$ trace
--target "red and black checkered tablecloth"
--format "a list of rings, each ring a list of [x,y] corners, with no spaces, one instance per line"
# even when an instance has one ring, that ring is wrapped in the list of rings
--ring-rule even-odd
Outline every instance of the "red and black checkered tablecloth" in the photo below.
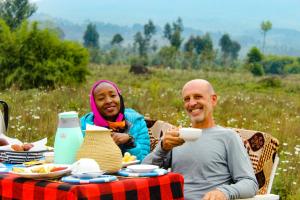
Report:
[[[94,199],[101,200],[133,200],[137,199],[148,200],[169,200],[173,199],[178,200],[183,200],[183,178],[180,174],[172,173],[167,173],[169,174],[157,177],[141,178],[134,178],[124,179],[108,183],[75,185],[59,182],[53,182],[45,180],[35,180],[23,178],[12,174],[0,174],[0,199],[50,199],[68,200],[75,199],[81,199],[90,200]]]

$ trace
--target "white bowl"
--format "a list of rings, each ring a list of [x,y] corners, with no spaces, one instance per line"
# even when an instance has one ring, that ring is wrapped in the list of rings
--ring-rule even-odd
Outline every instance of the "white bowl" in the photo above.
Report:
[[[78,177],[82,175],[82,176],[86,176],[83,174],[88,174],[103,173],[100,169],[100,167],[97,162],[93,159],[85,158],[83,158],[73,163],[72,168],[72,174]]]
[[[139,173],[143,173],[152,172],[154,170],[159,168],[158,166],[154,165],[141,164],[139,165],[133,165],[127,166],[127,169],[131,170],[132,172]]]
[[[194,141],[198,139],[202,134],[202,129],[194,128],[180,128],[179,131],[179,137],[186,141]]]

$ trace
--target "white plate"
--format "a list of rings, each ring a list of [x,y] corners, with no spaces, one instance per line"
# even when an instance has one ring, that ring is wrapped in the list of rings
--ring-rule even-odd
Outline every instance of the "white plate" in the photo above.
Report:
[[[73,176],[80,179],[91,179],[96,178],[104,174],[106,172],[102,171],[99,171],[101,172],[96,172],[82,173],[76,174],[72,173],[72,177]]]
[[[42,165],[25,168],[25,169],[27,172],[20,173],[11,171],[9,173],[15,174],[25,178],[39,179],[56,178],[60,177],[72,171],[70,165],[56,164],[44,164],[46,165]],[[53,172],[45,173],[34,173],[30,172],[31,169],[38,168],[42,166],[49,167],[55,166],[53,167],[68,167],[65,169]]]
[[[133,172],[139,173],[143,173],[152,172],[154,170],[159,168],[158,166],[154,165],[141,164],[139,165],[133,165],[127,166],[127,169],[131,170]]]
[[[133,160],[135,161],[126,162],[122,162],[122,167],[127,167],[127,166],[136,164],[140,163],[140,160]]]

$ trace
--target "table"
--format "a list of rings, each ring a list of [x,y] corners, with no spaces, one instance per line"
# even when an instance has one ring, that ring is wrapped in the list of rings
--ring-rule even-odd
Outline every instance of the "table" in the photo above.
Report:
[[[183,184],[184,180],[182,175],[175,173],[169,173],[165,175],[157,177],[137,178],[120,178],[120,180],[108,183],[92,184],[86,184],[76,185],[54,181],[44,180],[37,180],[22,178],[13,174],[4,173],[0,175],[0,199],[43,199],[47,200],[54,199],[65,200],[80,199],[93,200],[91,199],[104,200],[133,200],[137,199],[148,200],[146,199],[155,200],[169,200],[173,199],[178,200],[183,200]]]

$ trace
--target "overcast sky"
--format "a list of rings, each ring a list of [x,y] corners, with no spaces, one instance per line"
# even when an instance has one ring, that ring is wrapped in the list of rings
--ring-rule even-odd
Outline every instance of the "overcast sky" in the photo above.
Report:
[[[82,22],[88,20],[106,22],[122,25],[130,25],[136,23],[146,23],[150,18],[157,24],[162,25],[168,22],[175,21],[179,15],[183,19],[184,25],[200,29],[202,24],[211,22],[213,28],[213,22],[217,26],[222,26],[222,23],[232,26],[258,26],[264,20],[269,20],[273,23],[273,27],[291,28],[300,30],[300,0],[31,0],[38,5],[38,13],[43,13],[51,15],[52,17],[63,18],[77,22]]]

